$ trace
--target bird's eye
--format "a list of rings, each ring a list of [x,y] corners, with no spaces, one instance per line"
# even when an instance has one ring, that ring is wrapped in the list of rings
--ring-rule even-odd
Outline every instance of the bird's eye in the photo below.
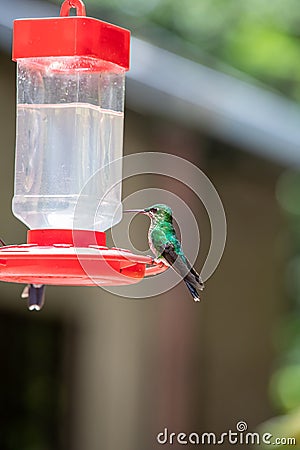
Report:
[[[150,210],[154,213],[158,212],[157,211],[157,208],[153,208]]]

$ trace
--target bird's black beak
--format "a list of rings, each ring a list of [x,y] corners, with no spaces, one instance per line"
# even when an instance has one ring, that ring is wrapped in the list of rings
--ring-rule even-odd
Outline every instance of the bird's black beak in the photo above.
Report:
[[[146,212],[143,210],[133,209],[131,210],[125,210],[122,212],[127,213],[138,213],[142,214]]]

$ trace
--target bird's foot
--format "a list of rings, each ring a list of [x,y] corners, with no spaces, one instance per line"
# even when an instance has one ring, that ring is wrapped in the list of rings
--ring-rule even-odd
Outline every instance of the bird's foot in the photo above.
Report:
[[[166,265],[162,259],[153,257],[154,256],[150,256],[151,258],[151,265],[155,265],[153,264],[160,265]]]
[[[149,264],[154,265],[155,263],[155,258],[151,255],[147,255],[150,259],[151,257],[151,263]]]
[[[194,297],[194,301],[196,302],[200,302],[200,297]]]
[[[162,260],[158,258],[154,258],[154,263],[158,265],[163,265],[164,264],[164,260],[163,262]]]

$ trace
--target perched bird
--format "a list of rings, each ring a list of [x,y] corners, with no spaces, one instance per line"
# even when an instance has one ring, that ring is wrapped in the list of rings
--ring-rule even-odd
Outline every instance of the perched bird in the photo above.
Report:
[[[148,234],[148,239],[150,248],[158,261],[162,261],[166,264],[172,267],[175,271],[181,275],[195,301],[200,301],[198,290],[202,291],[204,288],[204,284],[200,276],[191,265],[185,256],[182,250],[181,245],[177,237],[172,221],[172,212],[171,208],[163,204],[157,204],[142,210],[127,210],[123,212],[134,212],[146,215],[150,217],[151,221]]]
[[[45,286],[43,285],[30,284],[26,285],[22,292],[21,297],[22,298],[27,298],[28,300],[28,309],[31,310],[39,310],[43,307],[45,299]],[[2,239],[0,239],[0,247],[5,246],[7,246],[6,245]]]
[[[28,300],[28,308],[30,311],[35,310],[39,311],[43,307],[45,300],[45,285],[29,284],[27,285],[26,285],[22,292],[21,297],[22,298],[27,298]]]

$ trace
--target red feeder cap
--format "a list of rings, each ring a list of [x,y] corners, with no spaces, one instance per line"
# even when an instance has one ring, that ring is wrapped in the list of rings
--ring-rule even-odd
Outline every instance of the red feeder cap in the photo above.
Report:
[[[89,245],[93,245],[106,246],[106,236],[104,232],[85,230],[59,229],[35,229],[33,230],[28,230],[27,235],[27,244],[36,244],[40,246],[62,245],[70,245],[78,247],[88,247]]]
[[[130,32],[120,27],[89,17],[85,17],[85,11],[84,6],[77,9],[79,16],[33,19],[19,19],[14,21],[13,38],[13,50],[12,59],[15,61],[21,58],[57,57],[70,56],[89,57],[99,59],[116,65],[126,70],[129,70],[130,37]],[[67,16],[71,7],[74,6],[71,2],[65,1],[61,9],[61,16]]]

